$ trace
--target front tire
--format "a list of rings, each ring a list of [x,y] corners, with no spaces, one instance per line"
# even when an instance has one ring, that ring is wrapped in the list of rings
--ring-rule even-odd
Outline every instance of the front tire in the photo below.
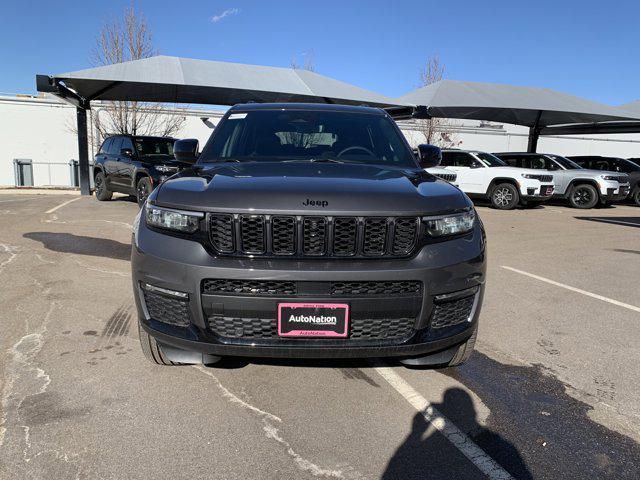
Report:
[[[497,209],[506,210],[514,209],[519,204],[519,194],[517,188],[513,185],[509,183],[501,183],[493,187],[490,194],[490,201],[492,206]]]
[[[113,192],[108,189],[106,183],[106,178],[103,172],[98,172],[95,177],[94,181],[95,187],[95,192],[96,198],[100,201],[107,201],[112,199]]]
[[[572,188],[569,198],[569,203],[573,208],[584,209],[590,209],[596,206],[599,200],[599,196],[596,188],[589,184],[579,184]]]
[[[148,177],[143,177],[137,182],[136,191],[136,196],[139,207],[143,207],[142,206],[153,189],[150,181]]]
[[[637,186],[633,193],[632,194],[631,198],[634,203],[636,206],[640,206],[640,186]]]
[[[456,352],[452,358],[446,366],[449,367],[455,367],[461,365],[467,361],[471,356],[474,350],[477,337],[478,327],[477,324],[474,329],[470,338],[459,346]]]
[[[145,357],[152,363],[157,365],[170,366],[177,365],[176,363],[172,362],[166,358],[156,340],[145,331],[140,324],[138,324],[139,330],[139,337],[141,348]]]

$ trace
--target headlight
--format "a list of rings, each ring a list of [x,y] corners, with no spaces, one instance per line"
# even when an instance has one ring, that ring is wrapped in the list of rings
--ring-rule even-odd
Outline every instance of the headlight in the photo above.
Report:
[[[446,215],[434,217],[423,217],[422,221],[423,221],[427,234],[432,237],[437,237],[465,233],[471,231],[474,225],[475,219],[475,210],[472,210],[459,214]]]
[[[621,182],[619,176],[605,175],[601,175],[601,177],[603,180],[610,181],[616,181],[620,183],[627,183],[625,182]]]
[[[531,179],[540,180],[540,175],[534,174],[521,174],[522,177],[527,179]]]
[[[204,217],[204,214],[200,212],[192,212],[175,210],[158,207],[146,204],[146,219],[147,225],[154,227],[171,230],[189,233],[195,232],[198,228],[200,219]]]
[[[157,171],[166,173],[171,172],[176,172],[178,171],[178,167],[167,166],[163,165],[156,165],[155,168]]]

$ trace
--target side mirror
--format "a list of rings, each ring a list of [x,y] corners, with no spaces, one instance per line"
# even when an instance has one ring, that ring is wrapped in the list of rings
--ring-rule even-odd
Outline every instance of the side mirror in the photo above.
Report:
[[[483,166],[478,162],[474,160],[469,167],[473,169],[480,168]]]
[[[442,158],[442,152],[440,148],[434,145],[426,144],[422,144],[418,146],[418,157],[421,168],[430,168],[439,166],[441,162]]]
[[[129,148],[122,148],[120,152],[120,153],[122,156],[131,157],[133,156],[133,151]]]
[[[176,160],[191,163],[195,163],[198,157],[199,147],[199,143],[197,139],[182,139],[174,142],[173,152]]]

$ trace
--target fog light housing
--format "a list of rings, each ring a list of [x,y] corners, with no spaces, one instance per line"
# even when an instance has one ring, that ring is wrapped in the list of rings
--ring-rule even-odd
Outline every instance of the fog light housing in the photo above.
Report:
[[[189,300],[189,294],[185,292],[176,291],[156,286],[151,284],[145,283],[141,283],[141,286],[144,290],[165,295],[184,300]]]

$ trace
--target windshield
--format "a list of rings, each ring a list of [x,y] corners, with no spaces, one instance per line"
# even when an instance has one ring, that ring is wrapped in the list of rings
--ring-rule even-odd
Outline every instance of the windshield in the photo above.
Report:
[[[633,162],[626,159],[621,159],[615,158],[611,159],[612,167],[612,171],[616,171],[626,173],[636,172],[640,171],[640,166],[639,166]]]
[[[582,169],[582,167],[573,161],[561,156],[555,155],[548,155],[548,157],[552,159],[566,169],[570,170],[575,169]]]
[[[485,165],[489,167],[508,166],[505,162],[494,155],[484,152],[475,152],[474,155],[480,159]]]
[[[172,156],[173,154],[173,147],[174,139],[166,138],[148,138],[140,137],[134,139],[135,147],[139,156],[161,155]]]
[[[215,130],[199,158],[199,163],[210,162],[306,161],[381,164],[391,166],[416,167],[415,158],[391,120],[385,116],[374,114],[331,111],[257,110],[249,112],[234,112]]]

